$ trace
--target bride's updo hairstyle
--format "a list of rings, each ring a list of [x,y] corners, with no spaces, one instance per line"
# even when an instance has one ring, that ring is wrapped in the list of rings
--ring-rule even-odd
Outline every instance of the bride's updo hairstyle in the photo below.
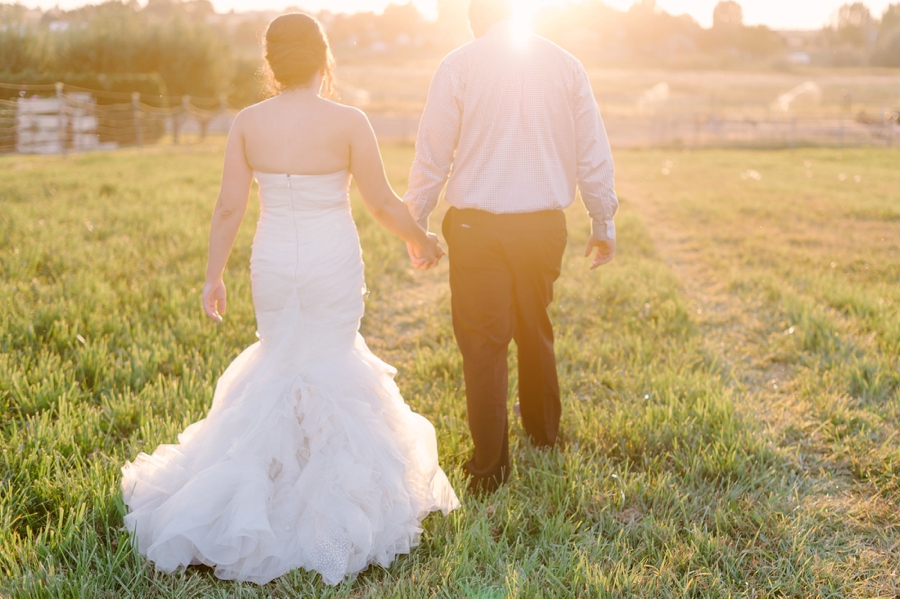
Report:
[[[265,34],[264,49],[269,85],[273,92],[279,92],[308,85],[319,72],[323,73],[323,81],[322,94],[326,97],[335,97],[334,71],[335,63],[326,35],[321,25],[315,18],[303,13],[290,13],[278,17],[269,24]]]

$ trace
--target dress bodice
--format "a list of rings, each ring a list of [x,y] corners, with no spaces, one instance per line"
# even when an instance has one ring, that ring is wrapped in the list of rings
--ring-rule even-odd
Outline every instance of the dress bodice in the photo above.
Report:
[[[312,214],[319,212],[327,213],[336,210],[349,210],[349,190],[350,174],[347,168],[333,173],[317,175],[278,174],[255,171],[254,175],[258,183],[263,216],[270,214],[276,215],[297,212]]]
[[[359,239],[351,213],[349,195],[350,172],[346,170],[320,175],[294,175],[256,172],[261,210],[251,256],[251,274],[259,335],[265,345],[281,340],[303,345],[303,352],[353,345],[363,311],[364,277]]]

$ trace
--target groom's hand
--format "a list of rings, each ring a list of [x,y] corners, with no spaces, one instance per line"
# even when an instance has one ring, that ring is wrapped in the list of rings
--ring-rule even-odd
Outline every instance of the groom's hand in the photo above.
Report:
[[[407,242],[407,251],[414,268],[423,270],[427,269],[427,261],[417,256],[415,248],[411,243]]]
[[[616,250],[616,241],[613,239],[606,241],[601,241],[591,236],[588,241],[585,257],[589,257],[596,248],[594,260],[589,270],[593,270],[601,266],[610,263],[614,258]]]
[[[409,256],[415,269],[427,270],[436,267],[445,253],[439,243],[438,236],[432,233],[427,233],[428,245],[420,248],[411,243],[407,243],[407,248]]]

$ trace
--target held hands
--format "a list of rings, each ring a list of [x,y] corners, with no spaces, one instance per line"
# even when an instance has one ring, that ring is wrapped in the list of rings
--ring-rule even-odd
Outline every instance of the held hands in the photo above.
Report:
[[[612,261],[615,255],[616,249],[616,242],[614,238],[607,241],[601,241],[592,236],[588,240],[587,247],[585,253],[585,257],[589,257],[596,247],[596,253],[592,264],[589,270],[593,270]]]
[[[428,232],[427,237],[427,241],[425,245],[407,243],[407,248],[409,256],[415,269],[426,270],[436,267],[445,253],[439,243],[437,235]]]
[[[202,294],[202,302],[205,313],[212,320],[218,323],[223,322],[223,316],[226,312],[226,289],[223,281],[220,279],[216,281],[207,281],[204,286]]]

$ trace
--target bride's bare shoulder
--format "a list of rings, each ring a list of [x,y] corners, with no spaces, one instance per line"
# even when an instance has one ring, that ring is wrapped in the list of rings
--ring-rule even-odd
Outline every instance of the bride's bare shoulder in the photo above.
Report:
[[[244,136],[254,129],[253,124],[259,120],[261,109],[261,105],[268,101],[268,100],[246,107],[239,111],[233,120],[231,126],[231,135],[237,135]]]
[[[342,104],[332,100],[323,100],[327,110],[331,111],[334,116],[342,122],[346,123],[351,126],[357,127],[368,123],[368,119],[363,111],[355,107]]]
[[[232,132],[251,137],[271,134],[274,126],[278,131],[299,126],[306,131],[326,131],[339,137],[357,138],[360,134],[366,134],[371,128],[368,118],[360,109],[317,97],[314,101],[300,106],[286,102],[279,102],[276,96],[245,108],[239,112],[232,124]]]
[[[272,97],[246,107],[239,111],[236,117],[235,121],[245,122],[255,120],[253,119],[264,117],[276,109],[274,102],[275,98]]]

